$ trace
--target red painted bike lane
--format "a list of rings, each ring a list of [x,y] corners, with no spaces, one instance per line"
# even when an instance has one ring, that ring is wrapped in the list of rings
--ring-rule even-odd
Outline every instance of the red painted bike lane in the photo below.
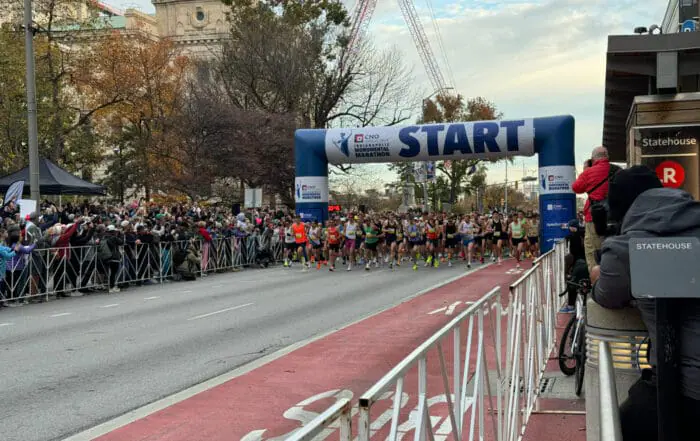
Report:
[[[96,439],[103,441],[256,441],[280,439],[310,420],[340,397],[357,398],[414,349],[465,308],[468,302],[476,301],[493,288],[500,285],[506,301],[509,284],[522,275],[514,269],[514,262],[508,261],[501,265],[492,265],[469,274],[457,280],[308,344],[260,367],[130,423]],[[390,393],[384,403],[377,403],[372,423],[382,436],[387,429],[388,412]],[[427,392],[435,396],[433,404],[444,403],[444,389],[431,386]],[[431,376],[439,376],[437,363],[432,363],[428,370]],[[493,358],[493,346],[486,339],[488,358]],[[414,396],[415,380],[407,377],[407,384],[412,386],[409,392]],[[414,406],[407,402],[401,413],[408,413]],[[441,386],[441,381],[437,378],[428,382]],[[409,423],[402,432],[410,431]]]

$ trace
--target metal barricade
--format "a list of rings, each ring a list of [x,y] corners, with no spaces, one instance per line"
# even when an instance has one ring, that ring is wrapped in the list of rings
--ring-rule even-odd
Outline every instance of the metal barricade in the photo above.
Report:
[[[208,243],[200,240],[126,244],[120,247],[121,260],[116,278],[116,284],[122,286],[132,284],[161,283],[177,275],[176,253],[186,252],[191,245],[199,254],[200,263],[199,274],[221,272],[252,265],[256,262],[258,249],[265,248],[271,252],[273,261],[281,262],[283,254],[283,244],[276,235],[263,241],[261,236],[217,237]],[[77,290],[106,290],[109,286],[110,265],[98,258],[98,246],[94,244],[85,246],[36,249],[17,255],[8,265],[4,280],[0,284],[0,302],[12,304],[17,302],[25,303],[33,299],[47,300],[50,295],[62,295]]]
[[[498,286],[473,304],[411,353],[362,396],[359,401],[359,412],[358,435],[360,441],[369,441],[372,434],[370,422],[372,407],[390,387],[395,389],[391,418],[390,441],[396,441],[401,417],[401,405],[406,377],[417,368],[418,386],[418,410],[413,422],[419,440],[425,440],[426,435],[433,440],[435,436],[429,412],[428,393],[428,358],[435,356],[439,362],[440,372],[451,425],[455,440],[462,441],[464,432],[468,429],[470,440],[474,439],[474,431],[478,427],[479,438],[483,439],[488,410],[484,401],[488,399],[490,408],[495,408],[490,373],[496,374],[497,397],[501,395],[502,376],[504,372],[501,366],[502,355],[501,342],[501,290]],[[495,362],[490,367],[488,361],[486,335],[488,329],[495,349]],[[447,368],[444,344],[452,341],[453,366],[451,376]],[[495,429],[501,423],[501,413],[489,415]],[[471,409],[470,425],[464,427],[464,416]],[[462,340],[463,327],[467,332],[466,342]],[[462,354],[464,343],[467,347]],[[475,422],[478,414],[478,426]]]
[[[352,416],[351,411],[351,400],[344,398],[338,401],[307,424],[289,437],[285,441],[312,441],[317,437],[321,439],[326,439],[335,429],[340,428],[339,438],[342,441],[349,441],[351,438],[351,420]]]

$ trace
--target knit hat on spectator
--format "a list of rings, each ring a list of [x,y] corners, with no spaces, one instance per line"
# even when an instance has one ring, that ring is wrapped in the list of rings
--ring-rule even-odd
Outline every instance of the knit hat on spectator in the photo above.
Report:
[[[654,172],[646,166],[638,165],[617,172],[612,178],[609,185],[609,193],[608,197],[609,207],[609,220],[616,222],[622,222],[623,218],[638,196],[648,190],[662,187],[660,180]]]

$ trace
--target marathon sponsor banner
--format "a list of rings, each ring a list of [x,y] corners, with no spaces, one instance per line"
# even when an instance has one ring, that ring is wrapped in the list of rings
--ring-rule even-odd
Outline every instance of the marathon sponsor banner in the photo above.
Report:
[[[540,201],[542,235],[545,243],[553,243],[557,240],[568,235],[568,230],[563,228],[569,221],[576,218],[575,200],[567,199],[549,199]]]
[[[682,189],[690,193],[695,199],[700,200],[700,126],[689,126],[685,127],[675,127],[635,128],[635,144],[641,154],[641,164],[653,169],[665,187]]]
[[[328,177],[322,176],[304,176],[295,178],[295,202],[300,203],[307,203],[311,202],[322,203],[327,203],[329,200]]]
[[[333,164],[354,163],[417,161],[435,161],[439,159],[496,159],[514,155],[529,156],[534,154],[534,119],[433,124],[401,127],[372,127],[349,129],[330,129],[326,131],[325,146],[328,161]]]
[[[539,168],[539,193],[542,195],[551,194],[568,193],[572,192],[572,185],[575,180],[576,171],[574,166],[548,166]]]

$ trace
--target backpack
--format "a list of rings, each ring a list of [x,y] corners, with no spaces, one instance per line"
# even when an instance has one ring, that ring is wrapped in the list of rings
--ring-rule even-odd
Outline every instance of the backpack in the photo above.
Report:
[[[607,182],[608,182],[622,169],[618,166],[610,163],[609,173],[605,178],[590,190],[587,192],[589,196],[591,217],[592,217],[595,231],[598,236],[607,236],[607,227],[609,206],[607,196],[601,200],[596,200],[590,199],[590,194]]]
[[[102,261],[107,261],[111,259],[113,254],[111,249],[107,241],[107,240],[102,239],[104,240],[101,240],[97,248],[97,252],[98,258]]]

